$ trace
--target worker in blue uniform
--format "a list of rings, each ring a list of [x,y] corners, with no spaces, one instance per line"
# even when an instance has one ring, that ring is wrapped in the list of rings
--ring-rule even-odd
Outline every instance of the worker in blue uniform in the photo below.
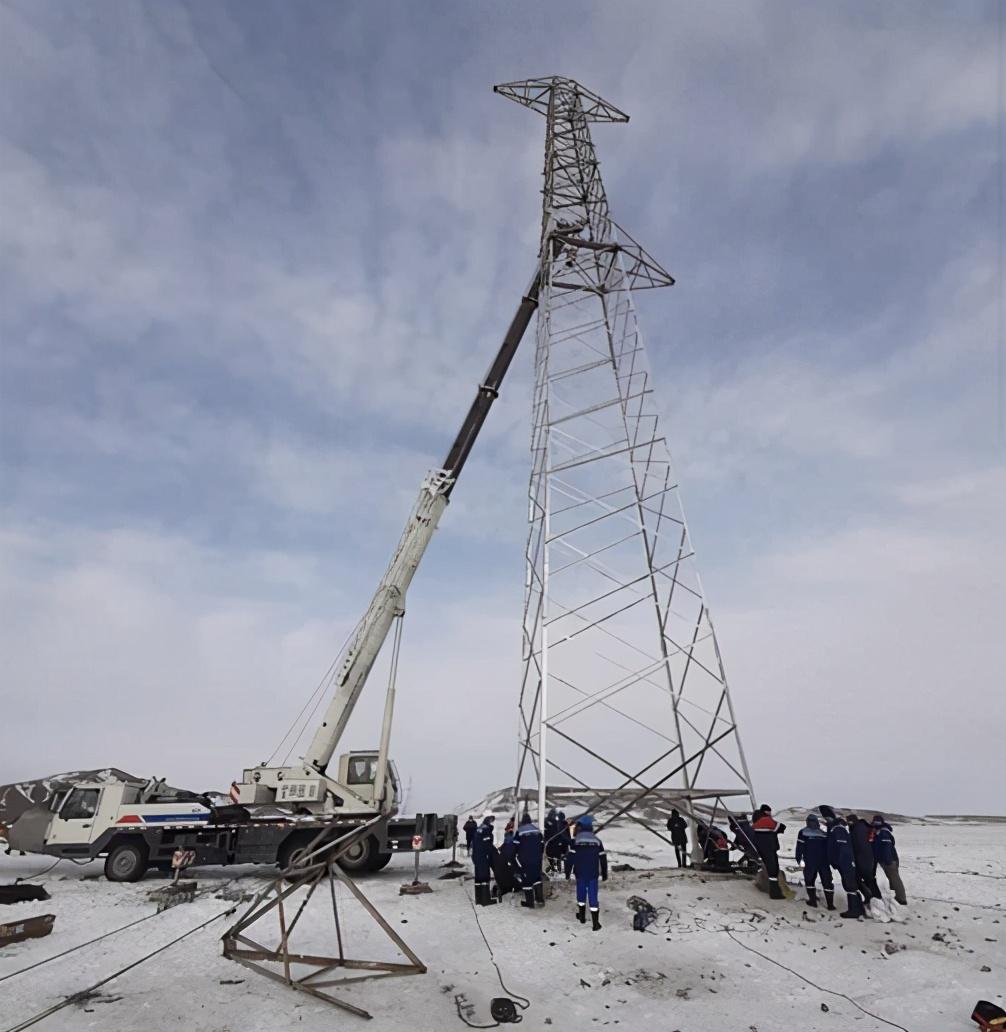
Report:
[[[533,909],[537,903],[543,905],[545,901],[542,877],[542,858],[544,845],[542,833],[534,823],[529,813],[525,812],[521,818],[515,838],[517,849],[517,861],[523,893],[522,907]]]
[[[843,918],[855,919],[863,917],[865,913],[862,899],[860,895],[851,840],[848,827],[842,817],[830,810],[826,815],[828,834],[827,843],[829,865],[839,872],[843,888],[846,892],[848,908],[839,915]]]
[[[806,826],[799,831],[796,844],[795,857],[797,864],[803,863],[804,882],[806,887],[809,906],[818,907],[816,881],[819,876],[828,910],[834,910],[834,885],[828,858],[828,833],[821,828],[818,816],[812,813],[806,817]]]
[[[577,821],[576,834],[570,843],[565,862],[566,879],[575,872],[577,901],[577,919],[584,924],[586,919],[586,909],[589,902],[593,931],[600,930],[598,890],[598,879],[606,881],[608,876],[608,865],[603,845],[593,831],[593,822],[590,815],[583,815]]]
[[[517,863],[517,845],[512,831],[506,831],[503,843],[499,846],[497,858],[493,866],[493,871],[496,883],[496,895],[500,900],[505,895],[517,889],[519,874]]]
[[[494,901],[491,893],[490,878],[493,866],[497,859],[498,855],[494,839],[494,813],[486,812],[473,840],[472,855],[474,870],[476,903],[480,905],[488,905]]]

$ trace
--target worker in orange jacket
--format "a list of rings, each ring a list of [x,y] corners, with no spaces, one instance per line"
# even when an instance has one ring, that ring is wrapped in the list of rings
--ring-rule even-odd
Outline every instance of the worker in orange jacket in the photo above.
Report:
[[[780,870],[778,856],[780,846],[778,837],[785,832],[785,825],[778,822],[773,818],[771,808],[767,804],[761,806],[757,812],[756,819],[752,826],[755,845],[767,873],[770,898],[778,900],[786,898],[779,883]]]

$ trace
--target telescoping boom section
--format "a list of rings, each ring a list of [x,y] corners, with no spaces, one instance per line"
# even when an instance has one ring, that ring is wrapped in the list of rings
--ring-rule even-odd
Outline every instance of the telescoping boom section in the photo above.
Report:
[[[376,660],[396,617],[403,615],[407,590],[445,509],[538,303],[539,275],[537,270],[524,294],[497,353],[478,390],[442,467],[427,473],[393,556],[364,614],[343,653],[331,683],[334,692],[300,767],[257,767],[244,771],[244,781],[236,787],[242,804],[291,803],[313,812],[348,812],[375,809],[389,811],[394,808],[395,792],[394,778],[385,779],[386,755],[392,712],[390,702],[385,711],[380,753],[342,755],[338,772],[329,773],[328,768]],[[353,776],[355,770],[364,756],[370,761],[369,776]]]

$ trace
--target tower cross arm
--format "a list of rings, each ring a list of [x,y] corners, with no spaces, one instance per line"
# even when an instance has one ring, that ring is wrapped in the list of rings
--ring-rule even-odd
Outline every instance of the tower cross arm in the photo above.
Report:
[[[548,76],[498,84],[493,87],[494,92],[547,116],[552,90],[559,89],[565,95],[578,97],[584,117],[590,122],[629,122],[628,115],[574,80],[559,76]]]

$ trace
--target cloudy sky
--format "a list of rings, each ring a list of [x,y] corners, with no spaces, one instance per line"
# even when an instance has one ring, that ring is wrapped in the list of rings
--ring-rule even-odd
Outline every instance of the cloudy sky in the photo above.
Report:
[[[679,278],[676,287],[640,298],[640,315],[758,796],[776,804],[829,801],[913,812],[1006,812],[1006,434],[1003,427],[1002,32],[995,3],[507,3],[55,2],[5,0],[0,7],[0,402],[2,513],[0,782],[107,763],[197,789],[221,786],[272,752],[367,603],[426,469],[440,462],[535,263],[544,120],[493,95],[492,83],[552,73],[573,76],[631,114],[630,124],[595,129],[613,215]],[[523,350],[409,596],[393,749],[417,808],[456,806],[514,777],[531,351]],[[375,746],[383,689],[375,683],[350,728],[353,748]]]

